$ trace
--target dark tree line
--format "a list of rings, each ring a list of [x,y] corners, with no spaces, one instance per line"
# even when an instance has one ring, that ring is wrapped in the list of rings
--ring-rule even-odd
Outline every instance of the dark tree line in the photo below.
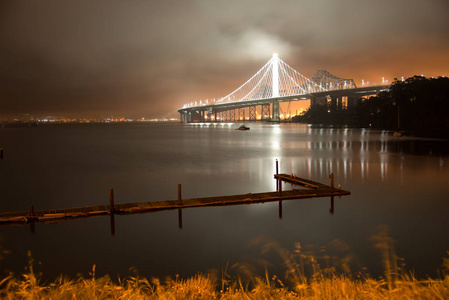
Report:
[[[395,79],[389,90],[369,99],[359,99],[356,105],[343,110],[338,110],[332,111],[328,107],[319,105],[312,105],[304,115],[296,117],[293,121],[313,124],[344,125],[359,127],[369,127],[383,129],[421,131],[444,131],[449,132],[449,78],[443,77],[429,79],[421,76],[414,76],[402,81]]]

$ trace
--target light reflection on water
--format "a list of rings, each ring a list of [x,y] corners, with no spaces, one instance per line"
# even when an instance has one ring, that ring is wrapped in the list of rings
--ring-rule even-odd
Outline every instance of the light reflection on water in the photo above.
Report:
[[[178,124],[68,125],[0,130],[0,147],[5,148],[5,159],[0,162],[1,200],[0,211],[28,210],[30,203],[41,209],[107,204],[109,187],[115,189],[117,203],[176,199],[176,184],[182,183],[183,198],[275,191],[275,160],[279,159],[280,173],[290,173],[328,184],[330,172],[335,174],[335,181],[353,194],[334,201],[334,215],[329,213],[329,199],[311,199],[296,201],[283,201],[282,220],[278,216],[278,203],[243,206],[190,209],[182,211],[183,229],[178,230],[178,211],[131,216],[115,216],[115,237],[109,235],[109,218],[101,218],[62,222],[58,224],[36,224],[36,233],[31,235],[28,227],[0,227],[4,247],[12,251],[7,260],[0,261],[1,270],[11,269],[21,271],[26,263],[26,251],[30,249],[42,263],[43,271],[51,276],[64,272],[72,274],[88,272],[95,263],[99,272],[124,274],[133,265],[144,275],[158,276],[180,274],[190,275],[213,268],[223,268],[227,262],[241,262],[260,255],[260,249],[248,247],[248,241],[263,235],[275,240],[286,247],[292,247],[297,242],[323,247],[338,239],[348,243],[363,265],[375,273],[380,272],[377,255],[367,240],[378,225],[387,224],[397,242],[399,255],[420,274],[435,272],[449,246],[445,233],[449,225],[447,196],[449,189],[446,181],[449,176],[447,142],[413,137],[395,138],[390,132],[361,129],[314,128],[304,125],[246,124],[250,131],[237,131],[238,123],[223,124]],[[96,251],[87,251],[84,245],[91,245]]]

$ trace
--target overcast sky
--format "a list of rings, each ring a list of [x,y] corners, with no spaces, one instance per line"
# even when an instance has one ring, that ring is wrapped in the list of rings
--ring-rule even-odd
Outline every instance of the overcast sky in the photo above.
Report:
[[[396,77],[418,75],[432,76],[449,75],[449,0],[186,0],[105,0],[101,1],[89,0],[0,0],[0,118],[30,114],[37,117],[50,115],[72,117],[159,117],[175,111],[187,102],[216,98],[227,95],[246,81],[270,59],[273,52],[278,52],[281,59],[302,74],[310,78],[317,69],[325,69],[336,76],[354,79],[359,86],[362,80],[381,83],[382,76],[391,81]]]

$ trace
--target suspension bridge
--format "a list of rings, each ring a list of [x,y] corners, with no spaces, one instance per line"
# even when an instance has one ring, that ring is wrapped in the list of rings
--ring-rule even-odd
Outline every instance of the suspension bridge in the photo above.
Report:
[[[356,104],[356,100],[364,96],[377,95],[382,91],[389,89],[390,85],[374,85],[357,87],[353,79],[345,79],[337,77],[325,70],[317,70],[311,78],[305,77],[279,58],[276,52],[271,59],[254,75],[242,85],[231,93],[217,100],[195,101],[178,110],[181,122],[211,122],[262,121],[281,122],[280,103],[293,101],[310,100],[311,105],[317,104],[328,105],[330,110],[340,110]]]

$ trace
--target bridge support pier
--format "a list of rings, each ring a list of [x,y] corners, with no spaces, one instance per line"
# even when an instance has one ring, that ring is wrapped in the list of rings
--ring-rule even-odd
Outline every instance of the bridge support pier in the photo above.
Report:
[[[359,98],[355,97],[352,97],[348,96],[347,105],[348,108],[351,107],[355,106],[357,103],[357,99]]]
[[[256,107],[254,104],[253,106],[249,106],[249,120],[252,121],[256,121],[257,119],[256,111]]]
[[[262,107],[261,120],[265,120],[270,119],[270,104],[262,104]]]
[[[337,109],[337,102],[338,98],[336,97],[331,97],[330,106],[329,108],[331,112],[336,111]]]
[[[233,109],[228,112],[230,112],[230,116],[228,117],[230,117],[230,121],[233,122],[235,121],[235,109]]]
[[[241,120],[245,121],[245,108],[239,108],[239,120]]]
[[[212,118],[214,114],[212,111],[206,111],[206,121],[208,122],[212,122],[213,120],[213,118]]]
[[[272,103],[272,116],[271,121],[274,122],[280,122],[279,104],[279,102],[278,100],[274,100]]]

